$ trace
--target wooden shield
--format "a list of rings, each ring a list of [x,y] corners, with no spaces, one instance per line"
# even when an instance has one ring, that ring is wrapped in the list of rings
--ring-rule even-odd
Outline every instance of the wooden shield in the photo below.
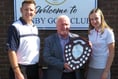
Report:
[[[65,51],[64,52],[65,56],[65,60],[70,66],[73,70],[79,69],[79,68],[85,64],[89,57],[92,51],[91,47],[88,42],[89,41],[87,41],[80,37],[79,37],[72,39],[70,42],[65,45]]]

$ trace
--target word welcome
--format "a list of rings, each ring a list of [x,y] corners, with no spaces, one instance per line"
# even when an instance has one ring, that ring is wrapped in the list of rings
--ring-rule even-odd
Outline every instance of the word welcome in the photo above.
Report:
[[[77,8],[76,5],[71,6],[69,9],[57,8],[55,8],[49,5],[47,5],[42,8],[41,6],[37,6],[36,9],[37,10],[36,14],[44,13],[53,14],[59,14],[66,13],[64,14],[68,13],[73,14],[71,13],[76,13],[77,12]]]

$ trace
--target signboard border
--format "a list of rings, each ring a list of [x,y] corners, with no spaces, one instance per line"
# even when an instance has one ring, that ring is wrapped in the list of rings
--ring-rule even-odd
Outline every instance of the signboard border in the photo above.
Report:
[[[18,20],[17,19],[17,7],[16,6],[17,0],[14,0],[14,21]],[[56,30],[56,27],[38,27],[38,29],[43,30]],[[88,27],[71,27],[71,30],[88,30]],[[97,2],[98,4],[97,0],[95,0],[95,7],[96,9],[98,5]],[[19,10],[20,10],[20,9],[19,8]]]

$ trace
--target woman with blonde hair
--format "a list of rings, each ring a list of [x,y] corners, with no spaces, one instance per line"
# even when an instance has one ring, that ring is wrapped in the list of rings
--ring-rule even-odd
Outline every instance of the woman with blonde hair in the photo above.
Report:
[[[87,79],[110,79],[110,69],[114,58],[115,50],[114,52],[115,44],[115,40],[113,31],[110,27],[106,22],[104,18],[104,16],[102,12],[99,8],[96,8],[92,10],[89,15],[89,32],[88,37],[92,47],[92,52],[89,62],[89,68],[87,74]]]

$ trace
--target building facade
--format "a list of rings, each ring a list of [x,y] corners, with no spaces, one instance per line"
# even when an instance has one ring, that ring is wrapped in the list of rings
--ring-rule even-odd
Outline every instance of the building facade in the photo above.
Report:
[[[13,22],[14,18],[14,0],[0,0],[0,79],[8,79],[8,69],[10,64],[9,63],[8,56],[5,45],[6,44],[7,30],[10,24]],[[118,20],[117,22],[118,16],[118,0],[98,0],[98,8],[100,8],[102,10],[106,20],[109,25],[113,28],[115,35],[116,46],[115,51],[115,56],[113,64],[111,69],[112,79],[118,79],[118,60],[117,62],[118,58],[117,60],[118,56],[118,28],[117,30],[118,24]],[[51,34],[57,32],[54,30],[40,30],[39,28],[39,31],[41,39],[41,48],[42,46],[43,47],[44,39],[46,37]],[[87,30],[72,30],[72,32],[77,33],[80,35],[81,35],[87,38],[87,32],[88,34]],[[45,66],[45,63],[41,62],[44,66]],[[89,7],[89,3],[88,5],[85,6],[88,7]],[[41,52],[42,52],[42,50],[43,48],[42,47]]]

